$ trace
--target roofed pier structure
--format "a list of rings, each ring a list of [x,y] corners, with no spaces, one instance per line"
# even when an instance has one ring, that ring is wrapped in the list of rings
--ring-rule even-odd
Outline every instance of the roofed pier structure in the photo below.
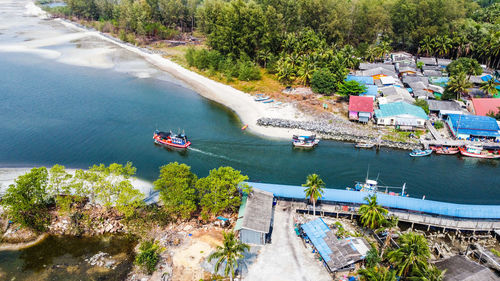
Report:
[[[398,217],[400,221],[408,222],[412,224],[417,224],[429,227],[443,228],[443,230],[470,231],[476,231],[491,232],[500,230],[500,206],[496,205],[479,205],[459,204],[392,195],[381,193],[377,193],[377,200],[380,205],[388,209],[390,213]],[[322,197],[319,201],[321,204],[316,208],[317,212],[322,215],[339,216],[349,216],[353,218],[357,216],[357,211],[359,206],[365,203],[365,199],[363,199],[371,193],[365,192],[353,191],[338,189],[325,189]],[[309,211],[303,187],[299,186],[284,185],[260,183],[252,183],[247,183],[255,189],[264,190],[273,194],[277,199],[297,201],[294,205],[297,211],[305,212]]]

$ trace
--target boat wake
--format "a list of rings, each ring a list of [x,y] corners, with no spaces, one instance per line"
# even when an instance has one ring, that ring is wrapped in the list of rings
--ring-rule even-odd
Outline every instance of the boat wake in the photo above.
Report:
[[[196,148],[190,147],[188,147],[189,150],[200,153],[205,155],[222,159],[229,161],[235,162],[242,163],[241,161],[234,159],[221,155],[210,152],[204,151]]]

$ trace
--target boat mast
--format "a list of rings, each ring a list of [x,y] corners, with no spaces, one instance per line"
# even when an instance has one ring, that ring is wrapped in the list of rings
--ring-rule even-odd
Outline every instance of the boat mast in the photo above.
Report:
[[[406,183],[404,183],[402,189],[401,196],[404,196],[405,187]]]

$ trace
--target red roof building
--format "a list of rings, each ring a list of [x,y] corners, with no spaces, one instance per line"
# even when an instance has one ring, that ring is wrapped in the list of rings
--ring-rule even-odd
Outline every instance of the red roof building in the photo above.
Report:
[[[493,112],[495,114],[499,112],[500,103],[500,99],[496,98],[472,98],[472,100],[473,110],[475,115],[486,116],[489,112]]]
[[[372,97],[356,96],[351,95],[349,99],[349,120],[355,120],[366,123],[367,121],[373,117],[373,110],[374,112],[373,104],[374,102]]]

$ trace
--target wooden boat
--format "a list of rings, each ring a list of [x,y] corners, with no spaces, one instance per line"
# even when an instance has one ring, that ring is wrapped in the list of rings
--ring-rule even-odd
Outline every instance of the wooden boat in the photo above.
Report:
[[[275,101],[272,99],[270,100],[266,100],[262,102],[264,103],[271,103]]]
[[[186,135],[182,134],[174,134],[171,132],[162,132],[158,130],[155,130],[153,138],[154,142],[161,145],[178,148],[186,148],[190,146],[192,142],[188,141],[188,140]]]
[[[270,97],[266,96],[258,96],[260,97],[256,97],[254,100],[258,102],[265,101],[270,99]]]
[[[446,155],[451,155],[458,154],[460,152],[458,148],[449,148],[445,147],[443,148],[435,148],[437,149],[433,151],[437,154]]]
[[[241,129],[242,130],[246,130],[248,128],[248,124],[244,125]]]
[[[357,148],[364,148],[369,149],[374,147],[376,145],[372,143],[356,143],[355,146]]]
[[[476,146],[467,146],[465,147],[460,147],[459,150],[461,154],[465,156],[478,158],[489,159],[500,159],[500,154],[498,150],[487,150],[482,147]]]
[[[409,155],[412,157],[421,157],[430,155],[432,152],[431,148],[426,150],[413,150]]]
[[[318,144],[320,140],[315,138],[317,137],[315,135],[307,136],[298,136],[294,135],[293,138],[292,143],[294,147],[309,148],[313,148]]]

